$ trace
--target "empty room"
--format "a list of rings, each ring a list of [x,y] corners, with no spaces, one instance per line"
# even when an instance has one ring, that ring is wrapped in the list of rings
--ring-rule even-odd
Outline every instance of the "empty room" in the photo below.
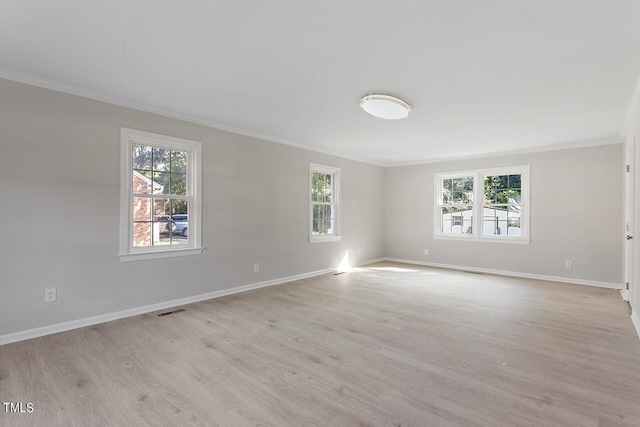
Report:
[[[633,230],[640,220],[640,1],[447,1],[166,1],[0,1],[0,398],[0,426],[640,426],[640,244]]]

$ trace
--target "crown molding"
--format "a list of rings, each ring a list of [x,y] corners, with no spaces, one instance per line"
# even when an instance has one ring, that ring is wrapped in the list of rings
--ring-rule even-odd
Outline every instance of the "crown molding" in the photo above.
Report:
[[[606,145],[622,144],[623,140],[618,137],[610,137],[601,139],[578,141],[548,145],[543,146],[504,151],[499,151],[461,156],[442,157],[435,159],[429,159],[410,162],[400,162],[386,165],[386,167],[398,167],[449,162],[484,158],[501,157],[513,155],[519,155],[570,149],[583,148]]]
[[[162,116],[249,137],[302,149],[312,152],[332,156],[385,168],[438,163],[471,159],[484,158],[533,153],[622,143],[625,134],[635,109],[640,103],[640,78],[639,78],[626,114],[625,120],[619,137],[564,143],[506,151],[499,151],[460,156],[443,157],[432,159],[426,159],[407,162],[377,162],[357,156],[348,155],[331,150],[327,150],[253,131],[223,124],[196,116],[135,101],[120,97],[108,95],[80,87],[14,70],[0,66],[0,78],[42,88],[106,103]]]
[[[118,106],[154,114],[232,133],[298,148],[314,152],[381,167],[385,167],[387,165],[357,156],[348,155],[330,150],[322,149],[293,141],[216,122],[193,115],[181,113],[173,110],[158,107],[120,97],[108,95],[77,86],[59,82],[6,68],[0,66],[0,78],[42,88],[85,98]]]

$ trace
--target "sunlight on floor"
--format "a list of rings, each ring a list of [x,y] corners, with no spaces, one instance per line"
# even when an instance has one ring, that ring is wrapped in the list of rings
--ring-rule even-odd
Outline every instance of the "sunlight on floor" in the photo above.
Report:
[[[368,269],[373,270],[379,271],[400,272],[419,272],[420,270],[406,268],[400,267],[384,266],[386,267],[367,267]]]
[[[337,268],[337,272],[344,272],[348,271],[350,267],[349,264],[349,251],[347,250],[340,263],[338,267]]]

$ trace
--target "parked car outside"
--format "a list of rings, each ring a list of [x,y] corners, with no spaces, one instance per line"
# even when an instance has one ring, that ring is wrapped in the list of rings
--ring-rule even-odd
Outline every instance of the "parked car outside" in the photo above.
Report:
[[[158,227],[160,234],[165,235],[169,235],[174,232],[175,232],[176,226],[170,215],[155,215],[154,221],[158,222]]]
[[[173,233],[180,234],[186,237],[188,236],[188,214],[175,214],[171,216],[176,227],[172,230]]]

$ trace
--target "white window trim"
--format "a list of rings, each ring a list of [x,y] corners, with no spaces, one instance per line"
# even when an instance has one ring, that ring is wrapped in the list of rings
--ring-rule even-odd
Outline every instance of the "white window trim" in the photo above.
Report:
[[[202,219],[202,173],[201,169],[202,159],[202,146],[200,142],[125,128],[121,128],[121,158],[120,221],[120,239],[119,256],[121,261],[143,260],[201,254],[203,250],[201,237],[202,233],[201,225]],[[192,200],[189,210],[189,245],[174,248],[160,247],[133,247],[133,199],[132,195],[133,181],[132,172],[133,168],[132,149],[134,143],[142,144],[161,148],[184,151],[188,153],[188,187],[191,191]]]
[[[341,169],[339,168],[313,163],[309,163],[309,190],[308,194],[309,206],[309,243],[318,243],[339,241],[342,239],[341,214]],[[333,198],[335,202],[335,232],[330,235],[313,235],[313,203],[312,199],[313,185],[313,173],[316,172],[334,175],[333,186]]]
[[[481,242],[521,244],[530,244],[530,165],[515,166],[436,173],[434,175],[434,214],[433,239]],[[483,215],[479,214],[484,205],[484,176],[491,175],[510,175],[519,173],[522,177],[521,212],[521,221],[524,226],[521,230],[521,236],[482,236]],[[474,200],[473,209],[474,213],[472,227],[473,233],[468,235],[460,234],[452,235],[440,232],[441,222],[440,213],[442,180],[462,176],[474,176]]]

